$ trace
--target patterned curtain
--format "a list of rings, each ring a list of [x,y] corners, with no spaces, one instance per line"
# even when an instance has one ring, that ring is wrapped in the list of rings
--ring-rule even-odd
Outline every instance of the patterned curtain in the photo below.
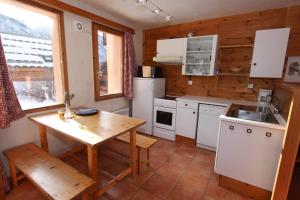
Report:
[[[16,120],[24,116],[25,115],[21,108],[14,89],[13,84],[9,76],[8,66],[7,65],[5,57],[4,50],[2,45],[1,36],[0,37],[0,128],[7,128],[10,124],[11,122]]]
[[[124,74],[124,95],[127,100],[132,100],[133,96],[133,76],[135,75],[137,66],[135,58],[135,53],[133,39],[133,35],[130,33],[125,32],[125,47]]]

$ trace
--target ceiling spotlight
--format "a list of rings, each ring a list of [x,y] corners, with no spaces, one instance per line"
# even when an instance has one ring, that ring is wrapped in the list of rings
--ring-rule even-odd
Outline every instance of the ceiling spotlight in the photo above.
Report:
[[[161,13],[162,10],[160,9],[156,9],[151,12],[158,14]]]
[[[165,19],[166,22],[169,22],[170,21],[172,17],[170,16],[166,16]]]
[[[142,4],[148,3],[147,2],[147,0],[137,0],[137,3]]]

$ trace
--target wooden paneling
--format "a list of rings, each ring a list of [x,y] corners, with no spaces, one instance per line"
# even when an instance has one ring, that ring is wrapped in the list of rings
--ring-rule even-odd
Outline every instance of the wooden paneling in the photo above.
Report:
[[[256,200],[270,200],[271,196],[271,192],[246,183],[241,182],[221,175],[219,177],[219,182],[220,186],[224,187],[237,192],[246,196],[248,196]]]
[[[300,141],[300,125],[299,121],[300,99],[300,86],[284,84],[280,84],[279,87],[293,93],[292,103],[290,109],[289,116],[287,124],[287,128],[284,141],[283,148],[280,159],[279,166],[277,173],[275,187],[274,185],[272,200],[283,200],[287,198],[288,193],[292,177],[295,164]]]
[[[171,95],[199,95],[252,100],[256,100],[259,88],[269,89],[273,89],[274,85],[274,79],[253,78],[249,78],[245,75],[241,76],[237,75],[228,75],[230,67],[243,66],[243,74],[247,74],[250,70],[250,64],[252,57],[253,48],[250,46],[239,48],[222,48],[220,51],[220,58],[219,71],[227,76],[205,77],[192,76],[193,85],[188,85],[188,76],[181,75],[181,66],[168,66],[152,62],[152,58],[155,56],[156,48],[156,41],[159,39],[164,39],[182,37],[186,37],[189,32],[193,32],[194,36],[217,34],[220,36],[220,46],[237,45],[249,45],[254,43],[255,35],[256,30],[269,29],[276,28],[291,27],[291,34],[288,49],[288,55],[300,55],[300,18],[299,6],[269,10],[218,18],[198,21],[145,30],[144,31],[144,65],[157,65],[163,67],[163,72],[166,78],[166,94]],[[247,83],[252,83],[256,86],[252,89],[247,89]]]

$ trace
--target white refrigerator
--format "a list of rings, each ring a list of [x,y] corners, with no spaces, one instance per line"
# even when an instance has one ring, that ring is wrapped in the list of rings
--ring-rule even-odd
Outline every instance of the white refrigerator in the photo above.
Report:
[[[146,121],[146,123],[138,128],[137,131],[147,134],[152,135],[153,125],[153,116],[154,98],[163,97],[165,96],[165,79],[163,78],[139,78],[135,77],[133,81],[133,92],[132,111],[132,115],[133,117],[142,119]]]

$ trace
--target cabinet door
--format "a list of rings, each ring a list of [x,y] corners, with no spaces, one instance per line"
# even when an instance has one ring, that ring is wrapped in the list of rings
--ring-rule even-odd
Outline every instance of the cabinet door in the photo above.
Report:
[[[231,178],[271,191],[274,183],[276,172],[281,151],[284,132],[280,130],[264,128],[242,124],[222,121],[221,123],[218,144],[215,170],[218,173]]]
[[[277,78],[281,78],[284,64],[289,35],[290,28],[283,28],[281,29],[274,29],[257,31],[256,33],[252,61],[250,73],[250,77],[254,77]]]
[[[157,56],[183,56],[184,48],[184,44],[186,40],[186,38],[177,38],[175,39],[171,39],[157,40]]]
[[[185,137],[195,139],[196,132],[197,118],[197,109],[192,109],[179,107],[177,108],[176,121],[176,135],[180,135]]]
[[[207,76],[211,76],[215,74],[216,69],[216,64],[218,48],[218,35],[212,35],[208,36],[202,36],[187,38],[187,40],[185,44],[185,50],[183,60],[184,60],[182,68],[182,74],[187,75]]]

